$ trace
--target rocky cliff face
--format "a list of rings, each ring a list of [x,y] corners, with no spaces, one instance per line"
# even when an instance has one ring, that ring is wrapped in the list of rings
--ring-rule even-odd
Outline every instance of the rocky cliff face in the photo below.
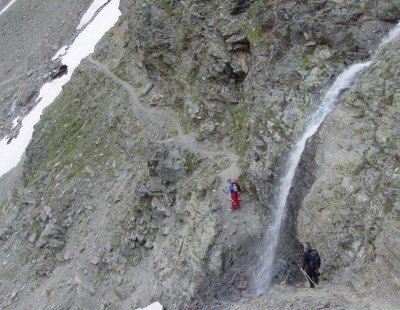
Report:
[[[398,296],[398,281],[396,269],[398,253],[398,225],[399,189],[398,185],[399,173],[399,142],[398,138],[399,102],[397,98],[398,60],[394,52],[400,42],[398,38],[381,47],[368,70],[344,96],[336,110],[332,113],[316,139],[316,179],[302,204],[299,217],[298,228],[301,238],[308,238],[316,241],[324,251],[330,271],[339,271],[335,277],[355,289],[392,297]]]
[[[118,23],[99,43],[95,53],[81,64],[59,98],[44,113],[26,153],[20,180],[2,201],[1,270],[3,305],[20,309],[39,308],[134,309],[159,299],[168,309],[205,308],[254,309],[273,306],[264,297],[233,303],[250,292],[258,244],[271,217],[275,191],[288,150],[303,128],[306,119],[333,78],[350,63],[370,58],[370,53],[400,17],[400,4],[396,1],[173,1],[125,1],[120,4],[122,15]],[[301,254],[300,241],[310,240],[321,250],[325,280],[339,284],[339,290],[351,289],[358,293],[374,290],[391,305],[398,297],[397,230],[399,147],[399,101],[397,97],[398,76],[397,71],[399,38],[380,48],[369,68],[351,89],[344,93],[336,109],[328,118],[305,151],[289,201],[289,212],[277,260],[275,282],[298,283],[301,276],[296,264]],[[315,297],[300,289],[293,294],[293,285],[286,292],[301,299],[312,299],[316,307],[330,303],[338,307],[365,308],[365,304],[351,295],[336,299],[326,290]],[[241,209],[231,213],[222,190],[227,177],[238,177],[246,191],[241,196]],[[280,300],[280,307],[291,307],[296,301],[285,297],[285,289],[273,289],[272,296]]]

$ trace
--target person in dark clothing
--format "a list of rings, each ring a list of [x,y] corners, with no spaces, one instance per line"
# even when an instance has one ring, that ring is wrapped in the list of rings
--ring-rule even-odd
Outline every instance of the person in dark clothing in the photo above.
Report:
[[[304,243],[304,249],[303,260],[302,269],[305,271],[309,278],[307,278],[311,288],[315,287],[314,283],[318,285],[318,280],[319,274],[318,270],[319,266],[317,268],[315,265],[314,259],[311,253],[312,251],[311,247],[309,242],[305,242],[307,243]]]

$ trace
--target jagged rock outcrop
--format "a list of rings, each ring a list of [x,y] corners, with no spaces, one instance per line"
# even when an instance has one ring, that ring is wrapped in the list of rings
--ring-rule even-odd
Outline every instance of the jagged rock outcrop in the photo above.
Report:
[[[271,216],[276,188],[286,154],[301,131],[308,115],[316,106],[323,91],[340,71],[354,61],[367,59],[385,34],[400,18],[400,4],[396,1],[200,1],[188,0],[138,1],[122,0],[122,15],[116,26],[105,35],[92,56],[84,60],[58,98],[45,112],[37,125],[23,163],[21,179],[2,201],[0,241],[1,277],[10,281],[0,284],[0,295],[5,297],[2,305],[23,309],[40,308],[133,309],[157,300],[170,309],[200,309],[225,308],[252,292],[252,273],[257,266],[256,250]],[[288,217],[279,248],[274,283],[299,283],[298,262],[301,250],[300,241],[311,240],[320,250],[323,258],[324,280],[338,282],[338,292],[351,286],[357,292],[376,288],[380,297],[395,303],[398,283],[397,251],[399,143],[398,139],[397,56],[398,38],[381,49],[364,75],[345,95],[306,150],[290,197]],[[286,292],[302,299],[300,305],[350,307],[354,294],[334,295],[325,290],[314,295],[304,290],[282,286],[272,290],[281,307],[291,308],[296,301],[294,297],[285,298]],[[245,189],[239,212],[228,213],[228,201],[221,191],[227,177],[238,177]],[[243,299],[231,309],[272,307],[271,301],[259,296],[251,300]],[[27,87],[19,92],[25,102],[32,100],[37,90]],[[353,309],[363,308],[365,300],[356,300]]]

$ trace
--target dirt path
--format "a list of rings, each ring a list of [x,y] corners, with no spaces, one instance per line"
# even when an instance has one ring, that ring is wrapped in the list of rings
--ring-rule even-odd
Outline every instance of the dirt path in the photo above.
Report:
[[[167,125],[171,130],[178,130],[181,135],[183,131],[179,124],[178,118],[169,111],[156,109],[156,108],[149,107],[142,105],[138,99],[138,95],[135,88],[125,81],[118,77],[104,64],[97,61],[90,56],[88,56],[88,60],[107,76],[109,78],[124,88],[129,94],[130,102],[132,105],[131,107],[135,109],[135,113],[141,113],[145,114],[146,118],[153,122],[157,124],[162,123]]]
[[[264,295],[251,299],[242,299],[239,303],[229,307],[229,310],[250,310],[257,309],[286,310],[321,309],[334,309],[339,310],[343,309],[350,310],[395,309],[389,304],[378,303],[372,300],[363,294],[352,292],[350,288],[322,281],[316,289],[310,289],[306,283],[294,286],[288,285],[275,285],[268,295]]]
[[[180,125],[179,118],[176,112],[170,109],[164,109],[162,110],[156,107],[145,106],[138,99],[138,95],[136,89],[127,82],[116,76],[109,68],[106,64],[101,63],[90,56],[87,59],[108,77],[121,86],[128,92],[132,106],[135,110],[135,113],[141,113],[152,122],[158,124],[162,123],[167,127],[169,131],[177,130],[179,133],[178,137],[170,138],[179,145],[193,153],[197,153],[204,157],[225,156],[230,165],[218,174],[222,182],[219,186],[217,191],[217,195],[220,205],[227,205],[229,202],[223,191],[225,187],[225,181],[229,178],[236,178],[240,175],[241,171],[237,164],[239,157],[230,150],[225,148],[223,144],[218,146],[205,142],[198,142],[192,134],[184,134],[184,130]],[[228,208],[224,208],[225,214],[228,213]]]

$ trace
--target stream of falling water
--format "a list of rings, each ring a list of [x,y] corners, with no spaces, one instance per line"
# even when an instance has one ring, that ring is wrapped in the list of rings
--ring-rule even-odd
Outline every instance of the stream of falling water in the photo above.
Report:
[[[337,77],[337,79],[329,89],[321,101],[320,105],[317,109],[308,119],[303,133],[289,153],[285,166],[283,177],[279,180],[278,193],[275,204],[275,212],[273,222],[269,225],[263,248],[265,249],[260,258],[261,264],[259,272],[256,276],[255,283],[258,293],[267,292],[270,288],[273,275],[273,264],[280,234],[280,230],[285,218],[286,210],[286,202],[297,167],[306,144],[307,139],[311,137],[317,130],[327,114],[333,109],[338,98],[342,91],[350,86],[359,72],[369,66],[370,62],[353,65]]]
[[[274,211],[273,220],[269,226],[262,245],[263,251],[259,259],[260,262],[258,272],[255,276],[254,281],[255,288],[257,293],[264,293],[268,292],[272,285],[272,279],[274,275],[273,265],[280,235],[281,228],[286,215],[286,205],[287,199],[299,161],[304,150],[307,139],[314,135],[328,113],[332,111],[338,98],[343,91],[349,87],[363,69],[367,68],[371,64],[371,60],[363,63],[355,64],[349,67],[337,77],[320,102],[319,106],[307,120],[304,131],[290,151],[287,157],[282,176],[278,186],[277,196],[274,205]],[[383,40],[380,46],[393,38],[400,33],[400,22],[389,33]]]

